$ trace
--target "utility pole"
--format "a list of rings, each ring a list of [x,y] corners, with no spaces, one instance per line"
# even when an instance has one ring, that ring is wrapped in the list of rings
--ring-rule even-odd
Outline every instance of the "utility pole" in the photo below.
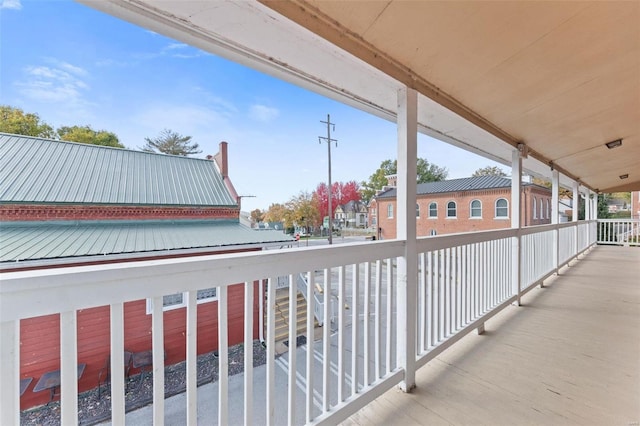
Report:
[[[337,140],[331,138],[331,129],[335,130],[335,124],[330,122],[330,116],[331,115],[327,114],[327,121],[320,121],[321,123],[326,124],[327,128],[327,137],[318,137],[320,145],[323,141],[327,142],[328,150],[328,197],[329,235],[328,239],[330,246],[332,243],[333,222],[332,213],[332,192],[331,169],[331,142],[336,142],[336,148],[337,146]]]

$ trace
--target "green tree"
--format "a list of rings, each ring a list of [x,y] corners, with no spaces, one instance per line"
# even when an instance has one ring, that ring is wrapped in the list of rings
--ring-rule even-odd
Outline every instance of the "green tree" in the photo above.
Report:
[[[120,148],[125,148],[125,146],[119,142],[118,138],[114,133],[104,130],[97,131],[88,126],[63,126],[57,129],[57,135],[61,140],[96,145]]]
[[[378,169],[370,176],[369,181],[360,183],[361,188],[362,200],[367,203],[375,196],[376,192],[383,188],[388,182],[386,176],[397,174],[397,160],[392,160],[388,159],[383,161]],[[445,167],[441,167],[430,163],[424,158],[417,158],[417,183],[424,183],[445,180],[448,175],[448,171]]]
[[[504,177],[508,175],[503,171],[503,170],[496,166],[485,166],[487,167],[480,168],[475,171],[472,175],[472,177],[489,176],[493,176]]]
[[[141,149],[147,152],[156,152],[173,155],[186,156],[197,154],[203,152],[199,148],[199,143],[191,142],[192,136],[184,136],[178,133],[168,129],[164,129],[156,138],[145,138],[146,144]]]
[[[55,138],[56,134],[50,125],[40,120],[39,114],[31,113],[26,113],[21,109],[5,105],[0,105],[0,132],[30,136],[48,138]]]

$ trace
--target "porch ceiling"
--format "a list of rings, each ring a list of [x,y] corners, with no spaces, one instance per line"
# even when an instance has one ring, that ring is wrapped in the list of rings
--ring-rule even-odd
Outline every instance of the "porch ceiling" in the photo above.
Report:
[[[548,174],[550,161],[563,173],[603,192],[640,189],[640,27],[640,2],[410,2],[402,1],[370,2],[277,1],[245,2],[217,1],[81,0],[106,12],[363,109],[390,120],[395,120],[396,91],[403,83],[418,90],[420,131],[508,164],[513,146],[522,141],[529,147],[533,158],[525,161],[524,168],[535,174]],[[609,151],[603,144],[622,137],[623,146]],[[618,176],[628,174],[624,181]]]

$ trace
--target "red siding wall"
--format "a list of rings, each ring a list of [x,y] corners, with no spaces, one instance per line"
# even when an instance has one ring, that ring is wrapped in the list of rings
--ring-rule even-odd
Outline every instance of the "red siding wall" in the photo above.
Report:
[[[21,321],[21,365],[20,378],[33,376],[34,380],[21,398],[21,410],[46,403],[50,394],[46,391],[34,393],[33,388],[38,379],[44,372],[60,369],[60,345],[59,314],[26,319]],[[108,306],[77,311],[78,335],[78,362],[88,364],[79,383],[79,393],[97,386],[98,375],[110,351],[110,313]],[[124,303],[125,325],[125,349],[134,352],[151,349],[151,315],[146,314],[146,300]],[[165,364],[170,365],[184,360],[186,356],[186,308],[179,308],[164,312],[164,335],[166,358]],[[197,350],[198,354],[208,353],[218,348],[218,301],[198,304],[198,329]],[[228,297],[228,322],[229,346],[243,342],[244,337],[244,284],[229,286]],[[253,338],[258,338],[260,296],[259,298],[257,281],[254,285],[253,327]]]

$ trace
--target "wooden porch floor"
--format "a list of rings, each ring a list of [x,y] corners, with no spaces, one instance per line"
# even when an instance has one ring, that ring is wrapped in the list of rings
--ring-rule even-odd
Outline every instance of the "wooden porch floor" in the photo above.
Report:
[[[560,276],[548,279],[544,288],[536,288],[523,297],[523,306],[509,308],[487,322],[484,335],[470,334],[417,372],[417,388],[408,395],[394,388],[345,421],[345,425],[416,425],[451,424],[522,425],[527,424],[640,425],[640,248],[631,248],[599,246],[568,268],[563,269]]]

